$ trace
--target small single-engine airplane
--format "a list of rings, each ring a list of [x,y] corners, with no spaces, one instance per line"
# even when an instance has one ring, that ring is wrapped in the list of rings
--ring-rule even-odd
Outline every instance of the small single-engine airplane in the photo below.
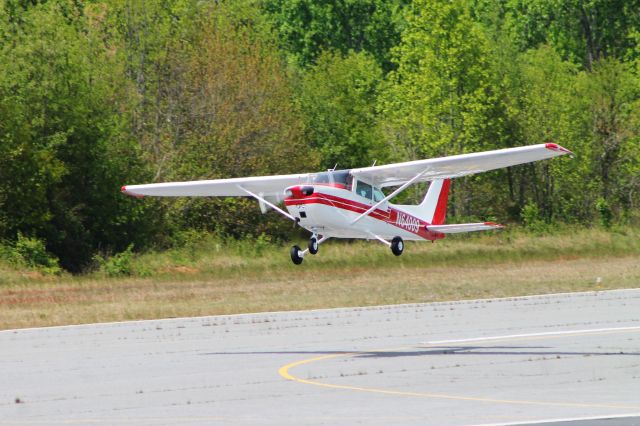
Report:
[[[306,250],[294,245],[289,253],[294,264],[301,264],[307,253],[317,254],[320,244],[330,238],[375,239],[389,246],[396,257],[402,254],[405,240],[435,240],[444,238],[445,234],[498,229],[504,226],[490,222],[445,225],[447,203],[451,179],[463,176],[573,153],[555,143],[547,143],[520,147],[346,170],[328,170],[327,172],[149,184],[122,186],[122,192],[135,197],[152,196],[248,196],[256,199],[263,213],[271,208],[311,232]],[[419,205],[395,205],[388,202],[413,183],[432,181],[424,199]],[[387,195],[380,188],[398,187]],[[283,201],[287,211],[276,205]]]

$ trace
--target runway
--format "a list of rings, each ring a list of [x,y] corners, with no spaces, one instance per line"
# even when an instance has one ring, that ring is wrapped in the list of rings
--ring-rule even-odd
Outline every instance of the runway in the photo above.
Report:
[[[509,424],[588,425],[640,425],[640,289],[470,301],[174,319],[2,331],[0,335],[0,424],[133,424],[380,425],[505,425]]]

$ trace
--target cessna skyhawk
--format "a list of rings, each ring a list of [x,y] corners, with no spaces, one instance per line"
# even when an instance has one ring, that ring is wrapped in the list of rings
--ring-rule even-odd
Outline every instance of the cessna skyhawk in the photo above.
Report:
[[[555,157],[573,153],[554,142],[527,146],[345,170],[330,170],[326,172],[148,184],[122,186],[122,192],[132,196],[248,196],[256,199],[263,213],[271,208],[309,231],[311,235],[306,250],[294,245],[289,253],[294,264],[301,264],[306,255],[318,253],[319,245],[330,238],[375,239],[389,246],[394,255],[400,256],[404,249],[404,240],[435,240],[444,238],[445,234],[499,229],[504,226],[490,222],[445,225],[446,209],[451,179],[482,172]],[[391,199],[414,183],[431,181],[424,200],[419,205],[398,205],[390,203]],[[398,187],[387,195],[381,189],[387,187]],[[286,211],[278,206],[283,201]]]

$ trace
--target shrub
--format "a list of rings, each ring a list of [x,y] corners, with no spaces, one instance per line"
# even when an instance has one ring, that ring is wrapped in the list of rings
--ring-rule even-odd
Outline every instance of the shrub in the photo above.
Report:
[[[1,251],[1,257],[12,263],[30,268],[35,269],[46,274],[58,274],[62,272],[57,257],[48,252],[44,241],[34,237],[25,237],[22,233],[18,233],[16,243],[5,245]]]
[[[132,264],[134,255],[133,252],[133,243],[127,247],[126,250],[106,258],[100,255],[95,255],[94,260],[99,266],[99,271],[105,275],[111,277],[131,275],[133,271]]]

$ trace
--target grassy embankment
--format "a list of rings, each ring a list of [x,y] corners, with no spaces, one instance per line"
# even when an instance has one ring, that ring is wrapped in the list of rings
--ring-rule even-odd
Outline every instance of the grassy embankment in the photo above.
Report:
[[[322,246],[319,256],[309,256],[301,266],[291,265],[287,246],[248,242],[225,244],[205,238],[179,249],[134,256],[128,264],[132,275],[124,277],[107,277],[101,272],[83,276],[44,276],[32,271],[19,271],[7,265],[0,265],[0,329],[93,322],[249,312],[434,301],[523,295],[539,293],[640,287],[640,230],[628,228],[617,232],[594,230],[573,230],[550,236],[535,236],[516,231],[450,238],[434,243],[408,243],[403,255],[396,259],[385,246],[371,242],[330,242]]]

